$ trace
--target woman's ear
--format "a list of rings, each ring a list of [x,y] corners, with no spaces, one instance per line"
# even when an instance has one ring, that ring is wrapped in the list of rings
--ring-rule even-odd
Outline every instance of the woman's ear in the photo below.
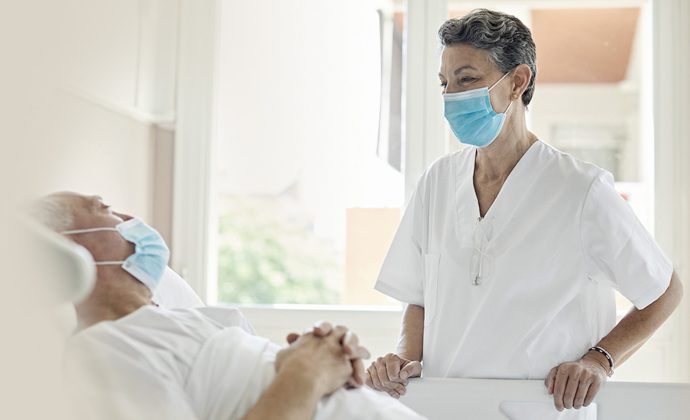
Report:
[[[513,87],[511,93],[511,99],[516,100],[520,98],[527,88],[532,76],[532,72],[528,65],[524,64],[520,64],[514,69],[512,78],[513,82]]]

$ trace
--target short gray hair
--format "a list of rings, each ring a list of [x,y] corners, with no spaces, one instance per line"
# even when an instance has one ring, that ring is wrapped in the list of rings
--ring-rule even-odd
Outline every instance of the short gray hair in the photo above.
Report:
[[[30,210],[32,216],[40,223],[52,230],[58,232],[66,230],[72,227],[74,220],[71,207],[64,198],[56,194],[53,194],[43,197],[36,201]]]
[[[459,43],[466,44],[478,49],[487,50],[492,61],[503,73],[507,73],[519,65],[527,64],[533,73],[526,89],[522,95],[522,102],[526,106],[530,103],[534,90],[537,71],[536,66],[536,48],[530,30],[519,19],[514,16],[486,9],[476,9],[461,18],[449,19],[441,25],[438,32],[440,40],[443,46]]]

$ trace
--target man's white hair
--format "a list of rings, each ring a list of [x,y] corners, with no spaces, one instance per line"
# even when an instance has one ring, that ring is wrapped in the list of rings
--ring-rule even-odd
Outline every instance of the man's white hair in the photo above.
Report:
[[[69,229],[72,225],[74,221],[72,210],[64,198],[53,194],[41,198],[33,205],[31,211],[32,215],[36,220],[54,231],[59,232]]]

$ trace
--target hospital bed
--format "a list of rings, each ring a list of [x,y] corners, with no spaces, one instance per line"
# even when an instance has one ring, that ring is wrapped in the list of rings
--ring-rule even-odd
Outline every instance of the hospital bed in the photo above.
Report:
[[[455,379],[430,378],[411,380],[406,394],[400,399],[404,404],[433,420],[458,419],[505,420],[546,420],[553,419],[564,420],[573,418],[567,409],[560,415],[552,409],[554,400],[546,393],[542,380]],[[635,382],[617,382],[613,381],[606,384],[597,397],[587,420],[690,420],[690,384],[639,383]],[[553,417],[535,417],[526,413],[534,413],[547,408],[553,413]]]

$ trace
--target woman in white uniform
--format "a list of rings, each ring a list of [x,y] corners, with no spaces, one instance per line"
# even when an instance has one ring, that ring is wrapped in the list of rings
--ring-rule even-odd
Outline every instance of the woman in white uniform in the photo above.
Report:
[[[587,407],[612,371],[632,355],[672,313],[682,297],[682,287],[670,262],[615,189],[611,174],[589,163],[582,162],[543,143],[526,127],[525,114],[533,94],[536,72],[535,46],[528,28],[515,17],[483,9],[444,23],[438,32],[443,45],[440,74],[446,118],[457,139],[472,146],[439,159],[423,174],[409,203],[376,283],[377,290],[406,303],[398,351],[379,358],[368,368],[368,384],[395,397],[403,395],[409,376],[447,377],[543,379],[557,409]],[[636,305],[616,326],[614,288]]]

